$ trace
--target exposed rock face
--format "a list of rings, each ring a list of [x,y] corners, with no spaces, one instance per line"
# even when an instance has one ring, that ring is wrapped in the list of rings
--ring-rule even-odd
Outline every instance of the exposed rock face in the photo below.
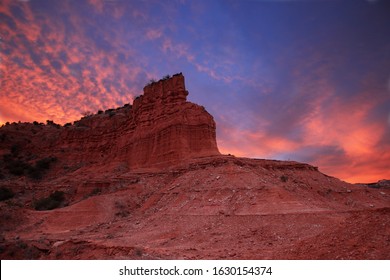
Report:
[[[189,158],[219,154],[216,142],[216,126],[212,116],[201,106],[185,101],[188,93],[185,87],[184,75],[177,74],[170,78],[158,81],[148,85],[144,88],[144,94],[134,99],[133,106],[127,105],[115,110],[111,109],[106,112],[82,118],[73,125],[62,127],[39,126],[29,125],[38,132],[28,136],[29,141],[20,145],[26,150],[33,151],[39,158],[39,154],[55,156],[70,164],[78,163],[84,166],[90,164],[95,165],[113,163],[121,163],[132,169],[136,168],[153,167],[162,168],[167,167]],[[26,132],[30,129],[21,129]],[[20,140],[20,137],[14,136]]]
[[[126,153],[130,166],[143,166],[166,165],[187,158],[219,154],[216,142],[215,123],[211,115],[207,113],[203,107],[197,105],[186,101],[186,97],[189,93],[185,88],[184,75],[178,74],[169,79],[160,81],[144,87],[144,95],[139,97],[134,101],[132,114],[130,120],[129,126],[131,129],[126,136],[122,136],[118,139],[119,153]]]

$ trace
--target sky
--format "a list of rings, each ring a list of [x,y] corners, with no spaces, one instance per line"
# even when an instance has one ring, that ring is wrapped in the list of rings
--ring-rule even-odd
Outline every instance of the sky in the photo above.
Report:
[[[217,125],[217,142],[221,153],[245,157],[300,161],[318,166],[320,171],[349,182],[372,182],[390,177],[390,1],[382,0],[196,0],[149,1],[103,0],[0,0],[0,125],[6,122],[52,120],[61,124],[78,120],[84,112],[95,112],[124,105],[140,94],[148,81],[181,72],[185,76],[189,101],[202,105],[213,115]]]

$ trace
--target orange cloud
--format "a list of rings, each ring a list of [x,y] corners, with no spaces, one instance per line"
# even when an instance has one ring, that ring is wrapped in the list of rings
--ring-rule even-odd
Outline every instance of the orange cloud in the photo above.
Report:
[[[1,12],[10,18],[8,24],[1,24],[5,35],[3,39],[6,48],[5,52],[1,52],[1,62],[0,66],[2,95],[0,109],[2,122],[11,121],[44,121],[48,118],[60,123],[64,123],[78,119],[83,111],[93,111],[120,106],[131,101],[138,93],[140,89],[140,77],[149,75],[138,66],[126,64],[122,59],[127,59],[135,54],[121,43],[122,29],[109,33],[103,38],[98,38],[98,43],[107,44],[100,46],[89,38],[88,20],[69,14],[67,23],[40,16],[32,12],[31,6],[27,3],[17,5],[22,9],[25,21],[20,20],[13,15],[10,9],[11,2],[7,1],[1,7]],[[115,53],[111,53],[106,47],[115,48]],[[62,7],[66,13],[67,6],[65,2]],[[66,30],[76,30],[78,32],[70,32]]]

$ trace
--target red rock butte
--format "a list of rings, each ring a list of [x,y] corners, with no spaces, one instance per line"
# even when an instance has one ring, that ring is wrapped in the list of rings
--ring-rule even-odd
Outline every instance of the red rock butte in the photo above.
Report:
[[[186,90],[184,76],[180,73],[168,78],[144,86],[144,94],[135,99],[132,106],[126,106],[117,110],[86,117],[77,122],[75,126],[63,131],[59,142],[54,145],[58,149],[79,151],[79,153],[69,152],[76,157],[72,160],[87,160],[126,162],[130,168],[153,167],[166,167],[189,158],[214,155],[219,155],[216,140],[216,126],[212,116],[201,106],[187,101],[188,90]]]

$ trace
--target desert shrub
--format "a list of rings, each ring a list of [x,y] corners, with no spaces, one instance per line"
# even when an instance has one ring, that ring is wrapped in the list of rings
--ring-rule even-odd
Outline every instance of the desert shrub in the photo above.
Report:
[[[27,163],[20,160],[10,159],[10,160],[5,162],[6,164],[6,166],[5,166],[11,174],[17,176],[21,176],[25,174],[25,172],[27,172],[31,166]]]
[[[0,201],[6,200],[11,198],[15,196],[14,195],[13,191],[8,188],[4,187],[0,187]]]
[[[42,179],[43,176],[45,171],[48,170],[53,162],[57,161],[57,158],[53,157],[48,157],[37,161],[35,164],[35,166],[29,166],[28,170],[27,171],[27,175],[32,179],[38,180]]]
[[[30,177],[32,179],[37,180],[41,180],[43,176],[43,171],[32,166],[28,169],[27,173],[28,177]]]
[[[288,176],[284,175],[283,174],[280,178],[281,181],[283,182],[287,182],[288,180]]]
[[[143,252],[141,248],[136,248],[135,253],[136,256],[141,257],[143,254]]]
[[[55,121],[50,120],[46,120],[46,125],[54,127],[58,129],[61,128],[61,125],[54,122]]]
[[[93,113],[90,111],[86,111],[82,112],[82,114],[84,117],[88,117],[93,116]]]
[[[102,114],[104,112],[102,110],[98,110],[97,114]]]
[[[64,192],[60,191],[55,191],[48,197],[39,199],[39,200],[34,203],[34,209],[40,211],[47,210],[51,210],[60,207],[64,200]]]
[[[148,83],[145,84],[145,86],[149,86],[157,82],[155,79],[150,79]]]
[[[51,165],[51,163],[53,163],[57,161],[57,158],[53,157],[48,157],[37,161],[35,165],[36,168],[41,169],[49,169]]]
[[[92,196],[97,195],[101,193],[101,188],[96,187],[96,188],[93,189],[90,194]]]
[[[168,75],[163,76],[162,80],[166,80],[171,78],[171,77],[168,73]]]
[[[67,123],[63,126],[65,127],[69,127],[73,124],[70,123]]]
[[[126,204],[122,202],[116,201],[115,204],[116,211],[115,215],[123,218],[129,216],[130,213],[127,208],[128,208]]]
[[[11,154],[14,156],[18,156],[20,152],[21,149],[19,145],[15,144],[11,147]]]

